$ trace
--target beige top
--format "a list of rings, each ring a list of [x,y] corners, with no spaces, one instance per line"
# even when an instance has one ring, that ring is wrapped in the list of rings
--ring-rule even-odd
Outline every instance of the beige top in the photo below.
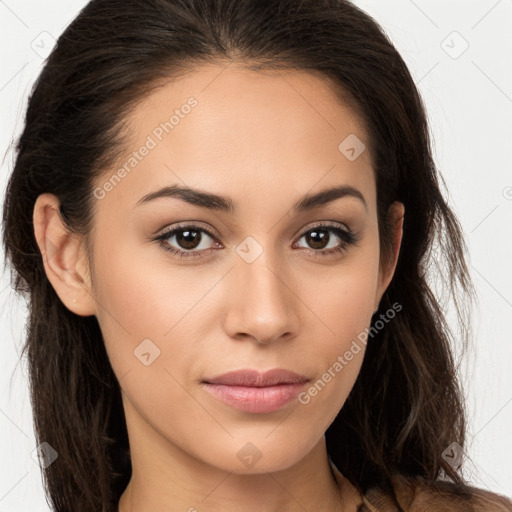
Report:
[[[392,479],[393,486],[396,499],[380,489],[375,488],[368,490],[363,497],[350,482],[335,468],[336,473],[341,485],[348,489],[343,505],[343,510],[362,512],[496,512],[512,512],[512,501],[505,496],[474,487],[470,487],[472,494],[470,498],[464,496],[453,482],[439,480],[430,483],[420,477],[412,478],[397,476]]]

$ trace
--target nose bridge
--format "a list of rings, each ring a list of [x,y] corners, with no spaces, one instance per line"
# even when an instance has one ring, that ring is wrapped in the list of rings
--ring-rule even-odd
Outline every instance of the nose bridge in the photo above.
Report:
[[[235,268],[232,277],[233,283],[231,291],[234,295],[230,302],[231,306],[226,318],[226,327],[231,337],[243,334],[251,337],[262,343],[268,343],[289,332],[295,332],[296,322],[293,300],[293,295],[286,280],[286,274],[283,270],[282,263],[269,247],[263,248],[262,244],[258,243],[259,249],[254,240],[243,241],[237,248],[238,256],[235,260]],[[251,258],[246,256],[252,252]]]

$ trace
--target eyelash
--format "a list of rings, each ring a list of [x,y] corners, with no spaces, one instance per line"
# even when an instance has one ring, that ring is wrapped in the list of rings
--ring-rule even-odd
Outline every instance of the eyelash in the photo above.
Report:
[[[176,249],[170,246],[167,241],[170,237],[177,233],[188,230],[204,232],[214,240],[216,241],[216,236],[208,229],[191,224],[185,224],[176,226],[162,233],[154,239],[164,250],[173,254],[181,258],[194,257],[202,257],[201,253],[211,250],[210,249],[195,251],[188,251]],[[351,246],[356,246],[359,240],[359,236],[349,230],[342,229],[339,226],[327,223],[321,223],[303,232],[299,240],[309,232],[322,228],[327,228],[326,231],[331,231],[342,240],[341,246],[335,248],[319,250],[309,249],[311,251],[322,256],[330,255],[336,253],[343,253]]]

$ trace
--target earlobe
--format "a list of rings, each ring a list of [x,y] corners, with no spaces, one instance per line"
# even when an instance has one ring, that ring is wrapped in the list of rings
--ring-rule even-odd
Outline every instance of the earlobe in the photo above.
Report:
[[[58,198],[52,194],[46,193],[38,196],[34,206],[33,216],[34,234],[41,254],[46,275],[64,305],[71,311],[80,316],[89,316],[95,314],[95,304],[91,288],[89,275],[87,271],[86,256],[79,237],[68,230],[60,214]]]

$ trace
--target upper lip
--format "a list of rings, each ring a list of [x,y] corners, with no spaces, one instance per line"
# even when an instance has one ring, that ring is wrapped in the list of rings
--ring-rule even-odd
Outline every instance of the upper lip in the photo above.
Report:
[[[244,369],[231,371],[215,377],[206,379],[202,382],[213,384],[218,384],[238,386],[264,387],[282,384],[303,383],[308,381],[308,378],[289,370],[276,368],[263,372],[253,369]]]

